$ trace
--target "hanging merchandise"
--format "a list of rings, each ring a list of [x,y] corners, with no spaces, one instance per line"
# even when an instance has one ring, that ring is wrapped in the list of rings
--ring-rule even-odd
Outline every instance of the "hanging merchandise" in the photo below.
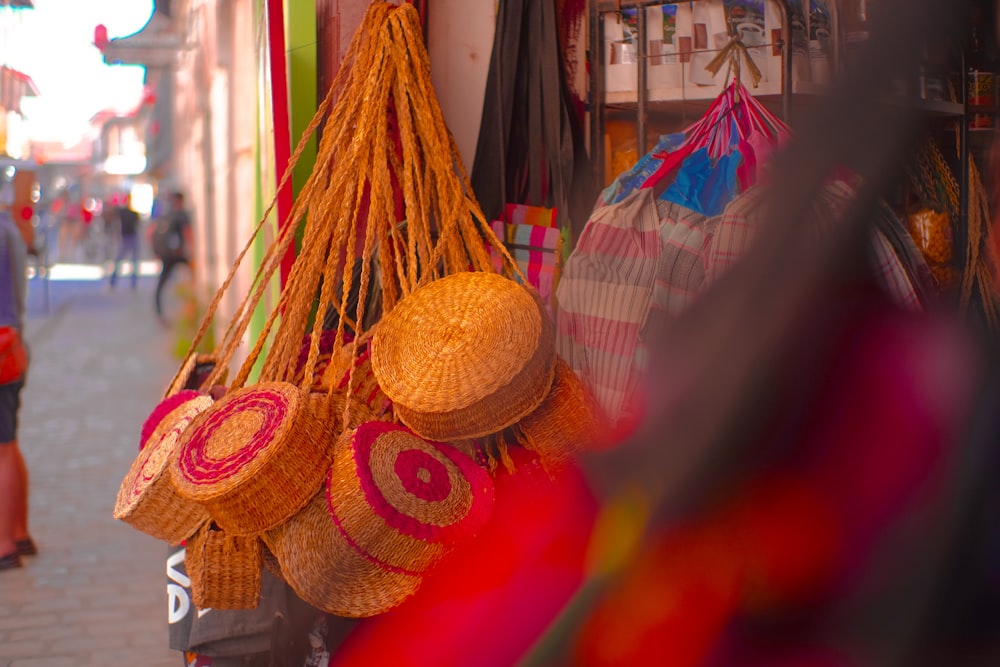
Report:
[[[989,196],[972,153],[968,157],[969,183],[969,200],[965,249],[957,250],[961,263],[961,271],[954,266],[954,262],[930,262],[939,286],[943,290],[959,286],[959,303],[963,311],[968,311],[974,298],[978,299],[986,325],[992,331],[1000,330],[1000,302],[990,256],[991,240]],[[948,230],[935,231],[945,222],[940,218],[932,218],[934,233],[938,240],[933,251],[936,257],[943,257],[948,247],[940,247],[942,237],[946,244],[954,221],[960,219],[961,209],[958,182],[942,151],[934,140],[924,143],[915,160],[908,164],[908,176],[911,187],[921,200],[948,215]],[[915,239],[920,244],[924,232],[914,227]]]
[[[389,496],[401,489],[420,497],[441,492],[438,477],[425,489],[421,469],[409,468],[423,444],[396,451],[373,446],[365,469],[343,465],[353,444],[340,436],[361,424],[395,421],[395,407],[381,391],[372,372],[377,348],[368,349],[381,320],[412,295],[450,275],[489,276],[514,286],[531,306],[541,350],[531,369],[532,397],[512,396],[523,404],[498,426],[507,427],[546,398],[552,380],[552,320],[538,304],[538,294],[522,284],[526,279],[483,216],[434,93],[420,19],[412,5],[374,2],[369,7],[332,86],[316,112],[276,190],[280,193],[307,141],[324,124],[314,167],[273,243],[268,246],[248,293],[207,361],[196,353],[243,259],[268,220],[272,202],[213,300],[177,374],[143,430],[144,450],[121,486],[116,516],[173,542],[196,534],[192,568],[204,575],[196,595],[230,606],[254,606],[259,580],[244,578],[245,591],[220,591],[214,573],[223,572],[226,556],[254,558],[247,570],[269,568],[294,580],[301,548],[272,541],[267,559],[260,546],[261,536],[277,534],[319,505],[329,529],[335,531],[322,490],[360,484],[367,494],[369,481],[353,478],[365,473]],[[353,580],[347,570],[338,572],[339,595],[352,597],[363,587],[367,596],[363,610],[342,610],[367,615],[383,612],[412,593],[434,559],[404,557],[406,586],[394,587],[379,575],[367,581]],[[236,350],[244,345],[249,322],[297,236],[302,246],[263,328],[243,360],[236,364]],[[452,444],[442,444],[441,463],[463,456],[459,477],[448,475],[458,490],[488,474]],[[365,510],[358,494],[337,498],[337,517],[348,522]],[[379,541],[392,536],[366,533],[360,560],[387,547]],[[157,526],[141,521],[161,507],[181,525]],[[471,539],[489,511],[485,506],[455,539]],[[439,552],[431,532],[408,535],[417,554],[422,540],[433,553]],[[502,384],[512,378],[480,368],[484,383]],[[479,324],[502,323],[493,312],[481,312]],[[466,424],[471,432],[489,432],[495,425]],[[511,342],[503,338],[493,352],[502,356]],[[392,396],[409,406],[409,393]],[[400,509],[412,508],[412,499],[402,498]],[[135,496],[148,501],[133,509]],[[231,363],[237,370],[227,384]],[[336,571],[336,561],[321,566]]]
[[[601,195],[605,203],[617,203],[638,188],[653,188],[659,198],[676,203],[705,215],[718,215],[732,198],[758,181],[772,152],[790,136],[788,127],[763,106],[738,80],[734,79],[697,122],[680,132],[662,136],[655,147],[630,170],[620,175]],[[733,54],[720,54],[717,65],[721,66]],[[733,42],[730,49],[740,49],[739,42]]]
[[[574,103],[566,81],[559,43],[558,21],[554,1],[509,0],[500,3],[476,151],[470,178],[483,210],[490,219],[502,219],[506,204],[519,204],[556,209],[559,227],[581,228],[596,193],[593,175],[584,139],[583,120]],[[634,49],[634,39],[622,44],[622,54]]]
[[[518,204],[506,204],[504,218],[491,221],[491,227],[499,239],[503,241],[513,258],[527,278],[529,284],[536,289],[550,313],[554,312],[552,301],[562,267],[562,250],[566,231],[558,226],[556,209]],[[496,270],[501,270],[503,259],[498,253],[492,253]]]
[[[367,422],[343,433],[338,442],[336,458],[323,487],[302,513],[263,535],[266,544],[281,565],[282,574],[300,597],[316,607],[335,615],[362,617],[376,615],[402,602],[417,590],[425,572],[456,546],[481,531],[491,514],[494,488],[489,474],[465,454],[450,445],[426,441],[400,425],[383,422]]]
[[[424,438],[449,441],[477,438],[502,431],[535,409],[550,391],[554,374],[555,352],[553,324],[536,292],[496,274],[469,271],[441,278],[414,292],[384,317],[372,341],[372,371],[393,403],[397,417]]]

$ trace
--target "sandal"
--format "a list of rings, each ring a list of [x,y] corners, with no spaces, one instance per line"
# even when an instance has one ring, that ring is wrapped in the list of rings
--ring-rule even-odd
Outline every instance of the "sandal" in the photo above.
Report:
[[[0,571],[4,570],[17,568],[23,566],[19,555],[16,551],[0,557]]]
[[[29,537],[24,539],[15,541],[15,543],[17,554],[21,556],[29,556],[36,555],[38,552],[37,547],[31,538]]]

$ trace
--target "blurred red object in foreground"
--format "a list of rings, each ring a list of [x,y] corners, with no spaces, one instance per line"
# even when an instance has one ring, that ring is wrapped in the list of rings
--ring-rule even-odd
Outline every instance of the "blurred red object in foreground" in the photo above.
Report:
[[[699,513],[659,529],[577,632],[572,664],[586,667],[638,665],[871,665],[870,658],[820,632],[823,615],[857,593],[862,581],[890,579],[896,572],[875,570],[877,563],[893,562],[886,552],[921,548],[933,533],[914,518],[931,516],[948,490],[944,484],[977,387],[976,348],[965,332],[951,323],[899,313],[875,299],[864,298],[810,322],[800,350],[789,350],[785,378],[789,380],[760,446],[750,449],[761,457],[746,463],[757,472]]]

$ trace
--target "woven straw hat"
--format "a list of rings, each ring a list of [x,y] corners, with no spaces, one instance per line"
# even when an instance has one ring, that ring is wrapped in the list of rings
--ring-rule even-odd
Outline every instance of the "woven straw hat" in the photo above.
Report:
[[[305,601],[333,614],[362,617],[384,612],[413,594],[423,579],[421,575],[463,540],[475,535],[488,521],[493,506],[493,485],[487,472],[450,445],[425,441],[403,426],[384,422],[368,422],[341,435],[326,488],[303,512],[263,536],[280,563],[284,578]]]
[[[171,467],[171,475],[179,494],[190,500],[203,504],[221,529],[232,535],[256,534],[283,522],[302,508],[321,486],[333,455],[332,438],[338,415],[327,412],[327,401],[313,400],[289,382],[264,382],[236,390],[226,395],[198,418],[185,433]]]
[[[190,579],[192,600],[198,609],[252,609],[258,606],[261,591],[262,545],[259,538],[228,535],[209,522],[200,529],[187,543],[185,555],[185,569]]]
[[[551,386],[555,356],[553,324],[535,291],[499,274],[463,271],[431,282],[402,299],[381,321],[371,342],[372,369],[383,391],[392,400],[397,416],[418,434],[428,439],[445,441],[479,437],[501,431],[538,407]]]
[[[563,359],[557,358],[553,385],[548,395],[539,407],[520,421],[517,425],[519,440],[525,447],[537,453],[546,464],[560,464],[570,459],[579,452],[593,445],[600,437],[602,426],[598,407],[580,379]]]
[[[167,472],[171,460],[179,446],[179,440],[194,418],[212,406],[212,398],[192,392],[166,399],[153,411],[157,416],[148,428],[151,432],[144,438],[142,447],[119,488],[113,513],[114,517],[145,533],[173,544],[178,544],[192,535],[209,517],[204,507],[180,496],[176,491]]]

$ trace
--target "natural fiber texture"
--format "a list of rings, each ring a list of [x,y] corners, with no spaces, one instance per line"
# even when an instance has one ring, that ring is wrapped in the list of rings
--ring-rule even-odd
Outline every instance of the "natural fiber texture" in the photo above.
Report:
[[[213,403],[211,398],[193,392],[195,396],[187,396],[160,418],[129,470],[119,488],[113,513],[114,517],[149,535],[176,545],[192,535],[209,517],[204,507],[178,494],[167,471],[179,445],[180,438],[195,417],[209,408]]]
[[[185,570],[190,579],[192,601],[198,609],[253,609],[257,607],[260,597],[263,560],[261,543],[258,537],[242,537],[229,535],[207,523],[187,544],[185,556]]]
[[[163,399],[152,411],[143,424],[140,431],[139,448],[141,450],[161,425],[171,428],[169,416],[179,407],[188,401],[203,396],[200,392],[192,390],[182,390]]]
[[[369,616],[387,611],[414,593],[421,582],[421,575],[461,542],[473,538],[489,519],[493,506],[493,485],[490,476],[471,459],[450,445],[425,441],[401,426],[384,422],[367,422],[341,435],[325,491],[316,496],[303,511],[264,535],[265,544],[275,553],[285,579],[302,599],[329,613],[345,616]]]
[[[381,419],[392,411],[392,402],[382,390],[377,381],[371,367],[370,349],[365,345],[360,353],[355,356],[353,349],[345,349],[327,365],[319,384],[322,389],[344,394],[350,393],[351,397],[367,408],[366,412],[370,414],[372,419]],[[363,420],[352,419],[356,424]]]
[[[598,406],[581,381],[564,360],[557,358],[555,369],[555,378],[549,394],[538,408],[520,421],[515,428],[520,444],[539,455],[545,465],[556,466],[571,460],[575,455],[595,444],[600,437],[603,427]]]
[[[370,560],[389,569],[418,574],[427,570],[455,545],[475,534],[484,526],[492,511],[493,487],[489,474],[469,457],[448,444],[425,441],[403,426],[382,422],[367,422],[341,435],[327,485],[330,514],[350,543]]]
[[[388,611],[415,593],[423,580],[420,576],[389,570],[367,559],[352,546],[332,519],[325,490],[317,494],[301,512],[263,535],[264,542],[278,560],[283,578],[301,599],[326,613],[351,617],[369,617]]]
[[[326,309],[336,310],[338,326],[330,354],[333,359],[342,351],[359,355],[361,346],[348,347],[347,326],[363,341],[374,318],[365,316],[368,305],[377,302],[382,312],[389,312],[400,299],[431,280],[460,271],[509,271],[523,280],[523,275],[490,228],[476,200],[454,140],[445,123],[433,87],[419,16],[413,5],[372,2],[345,55],[342,66],[295,151],[281,183],[285,183],[301,151],[320,126],[324,126],[312,172],[262,260],[249,292],[219,339],[217,373],[223,372],[244,340],[251,319],[281,262],[298,237],[301,246],[281,293],[230,386],[241,389],[258,368],[260,381],[292,382],[302,388],[314,387],[315,377],[323,372],[326,351],[321,352],[321,326]],[[191,349],[202,341],[218,308],[254,238],[250,239],[209,307]],[[493,267],[489,247],[501,256],[504,267]],[[356,367],[346,365],[351,370],[347,393],[354,393]],[[299,352],[304,338],[310,342],[304,363]],[[253,238],[266,230],[262,219],[252,234]],[[368,299],[373,289],[382,293],[379,299]],[[355,266],[361,268],[359,276],[352,275]],[[218,381],[216,373],[206,383]]]
[[[281,570],[280,564],[277,558],[266,544],[261,540],[262,560],[264,568],[274,576],[280,580],[285,581],[285,576]]]
[[[187,431],[171,467],[173,481],[182,496],[204,505],[220,528],[233,535],[255,534],[281,523],[303,507],[320,487],[332,457],[332,436],[337,425],[336,415],[327,413],[325,395],[314,401],[296,387],[287,383],[269,382],[233,391],[222,398],[196,420]]]
[[[551,386],[555,358],[553,325],[534,290],[497,274],[465,271],[441,278],[413,292],[381,321],[372,340],[372,368],[383,391],[393,402],[397,416],[417,433],[426,438],[445,441],[479,437],[508,428],[539,405]]]

